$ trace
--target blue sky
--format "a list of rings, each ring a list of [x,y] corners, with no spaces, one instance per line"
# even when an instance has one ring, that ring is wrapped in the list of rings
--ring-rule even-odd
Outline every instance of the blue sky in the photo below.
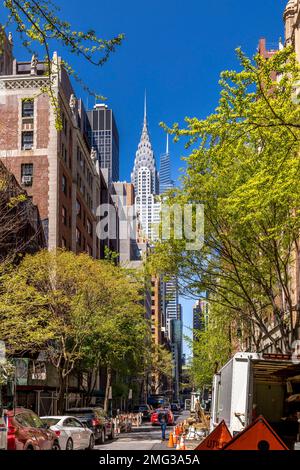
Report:
[[[244,51],[251,55],[255,52],[260,37],[266,37],[268,42],[276,44],[283,33],[282,13],[288,0],[216,0],[212,1],[194,0],[84,0],[71,0],[54,0],[61,8],[61,14],[72,23],[74,30],[95,29],[99,36],[108,38],[119,33],[126,33],[125,41],[104,67],[100,69],[84,64],[77,59],[66,56],[62,48],[57,51],[70,62],[91,88],[107,97],[107,104],[113,108],[120,134],[120,180],[129,180],[142,125],[144,90],[147,89],[148,103],[148,119],[152,142],[157,160],[165,148],[165,135],[158,122],[163,121],[170,125],[174,122],[183,123],[185,116],[204,117],[214,110],[217,103],[219,90],[218,81],[221,70],[236,68],[235,48],[241,46]],[[175,144],[171,142],[170,147],[172,156],[173,178],[177,178],[183,165],[181,157],[188,154],[182,143]],[[184,300],[184,324],[191,325],[191,307],[193,301]],[[77,86],[77,94],[83,96],[86,105],[93,106],[94,100],[87,97]],[[20,59],[27,55],[20,49],[16,38],[16,56]]]

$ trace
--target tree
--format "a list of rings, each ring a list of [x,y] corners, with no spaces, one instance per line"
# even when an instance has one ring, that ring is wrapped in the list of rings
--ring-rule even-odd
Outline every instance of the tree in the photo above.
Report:
[[[152,376],[151,387],[154,394],[156,394],[166,379],[168,382],[172,377],[173,373],[172,362],[172,353],[163,345],[156,344],[152,344],[151,349],[151,356],[149,356],[149,364]]]
[[[233,351],[233,345],[235,333],[234,328],[234,318],[226,312],[225,314],[223,308],[214,303],[211,308],[210,315],[206,328],[200,331],[198,330],[193,330],[194,342],[189,337],[188,342],[193,353],[193,357],[191,361],[190,374],[192,383],[195,388],[200,389],[206,385],[212,383],[212,379],[217,370],[229,360]]]
[[[21,255],[26,251],[36,251],[39,247],[43,245],[43,237],[41,224],[36,229],[37,219],[34,223],[35,212],[31,200],[29,200],[26,194],[19,186],[15,178],[0,161],[0,263],[3,270],[8,263],[19,261]]]
[[[299,80],[299,66],[291,49],[283,49],[267,61],[257,54],[252,61],[238,51],[242,71],[229,71],[222,74],[220,83],[222,87],[219,104],[214,113],[203,120],[187,119],[187,129],[180,129],[177,123],[170,131],[177,139],[186,135],[189,139],[188,145],[196,145],[187,160],[187,171],[183,178],[182,189],[169,197],[168,204],[205,204],[205,226],[204,247],[199,251],[187,251],[186,240],[172,240],[158,242],[151,263],[160,272],[168,272],[179,277],[185,293],[200,298],[208,293],[209,303],[218,305],[238,318],[254,340],[252,346],[258,351],[268,343],[277,352],[288,352],[292,350],[294,341],[299,339],[300,315],[300,299],[295,296],[295,274],[299,258],[299,211],[300,195],[298,182],[299,164],[300,110],[297,94],[297,84]]]
[[[26,256],[18,268],[3,275],[1,280],[0,303],[0,337],[5,341],[8,355],[13,356],[17,354],[31,353],[43,350],[51,363],[57,371],[59,384],[58,401],[58,410],[62,413],[64,406],[64,397],[68,375],[80,368],[85,359],[104,361],[111,366],[118,365],[118,360],[126,361],[128,356],[138,355],[139,343],[132,339],[143,333],[144,321],[140,306],[137,286],[126,272],[105,261],[97,261],[84,254],[77,255],[63,251],[51,252],[43,251],[34,256]]]
[[[51,1],[24,0],[4,0],[3,4],[7,12],[7,16],[5,24],[0,29],[0,57],[4,46],[5,39],[4,34],[5,29],[13,25],[20,37],[22,44],[32,56],[38,57],[40,51],[47,68],[49,79],[49,85],[43,87],[42,92],[48,94],[56,116],[56,122],[58,129],[62,127],[59,103],[53,87],[55,75],[51,56],[51,46],[59,44],[68,52],[81,58],[90,65],[101,67],[107,62],[110,56],[122,42],[124,38],[124,34],[119,34],[111,39],[103,39],[97,36],[96,32],[91,29],[84,31],[77,31],[73,29],[70,23],[59,17],[59,7]],[[81,85],[84,90],[97,99],[105,99],[104,97],[92,91],[86,83],[68,62],[63,61],[62,65],[71,76]]]

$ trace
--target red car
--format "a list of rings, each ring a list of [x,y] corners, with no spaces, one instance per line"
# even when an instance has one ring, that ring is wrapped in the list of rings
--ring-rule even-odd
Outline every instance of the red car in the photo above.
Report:
[[[167,425],[173,426],[174,424],[174,416],[171,410],[169,409],[157,409],[152,413],[151,418],[151,420],[152,426],[159,425],[160,425],[159,418],[159,414],[164,413],[167,417]]]
[[[22,408],[17,408],[14,410],[10,410],[6,412],[8,429],[7,430],[7,450],[60,450],[58,438],[54,432],[49,429],[33,411]]]

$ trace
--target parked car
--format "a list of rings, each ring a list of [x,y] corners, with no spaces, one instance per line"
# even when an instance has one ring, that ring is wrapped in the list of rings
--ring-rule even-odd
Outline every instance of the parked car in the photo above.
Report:
[[[66,411],[66,415],[74,416],[82,423],[92,430],[96,441],[102,444],[105,442],[106,438],[110,439],[114,439],[115,433],[114,425],[111,419],[107,417],[103,409],[96,407],[87,407],[85,408],[72,408]]]
[[[159,425],[160,425],[159,418],[159,414],[164,413],[167,417],[167,425],[172,426],[174,425],[174,416],[170,408],[159,408],[154,411],[151,416],[151,422],[152,426]]]
[[[179,412],[181,408],[180,409],[180,404],[175,402],[173,403],[171,403],[170,408],[171,406],[171,411],[174,412]]]
[[[60,450],[59,440],[56,434],[50,429],[45,424],[33,411],[22,408],[17,408],[14,410],[8,410],[6,414],[7,418],[7,450]]]
[[[133,413],[142,413],[144,421],[145,420],[150,420],[152,414],[154,410],[153,409],[150,405],[146,404],[142,404],[135,406],[133,409]]]
[[[86,449],[93,450],[95,443],[95,438],[92,430],[90,429],[79,420],[73,416],[46,416],[40,418],[54,432],[58,438],[60,446],[62,450],[75,450]]]

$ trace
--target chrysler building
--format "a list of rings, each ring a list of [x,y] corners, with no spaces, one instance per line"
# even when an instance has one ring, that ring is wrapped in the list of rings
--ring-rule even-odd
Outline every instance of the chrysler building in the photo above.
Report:
[[[135,198],[136,212],[139,218],[143,236],[146,240],[153,240],[156,238],[155,226],[159,225],[160,217],[160,203],[156,201],[156,196],[159,192],[158,174],[157,172],[155,159],[151,144],[148,130],[146,97],[145,96],[144,113],[144,119],[141,137],[136,154],[133,171],[131,175],[131,181],[135,188]]]

